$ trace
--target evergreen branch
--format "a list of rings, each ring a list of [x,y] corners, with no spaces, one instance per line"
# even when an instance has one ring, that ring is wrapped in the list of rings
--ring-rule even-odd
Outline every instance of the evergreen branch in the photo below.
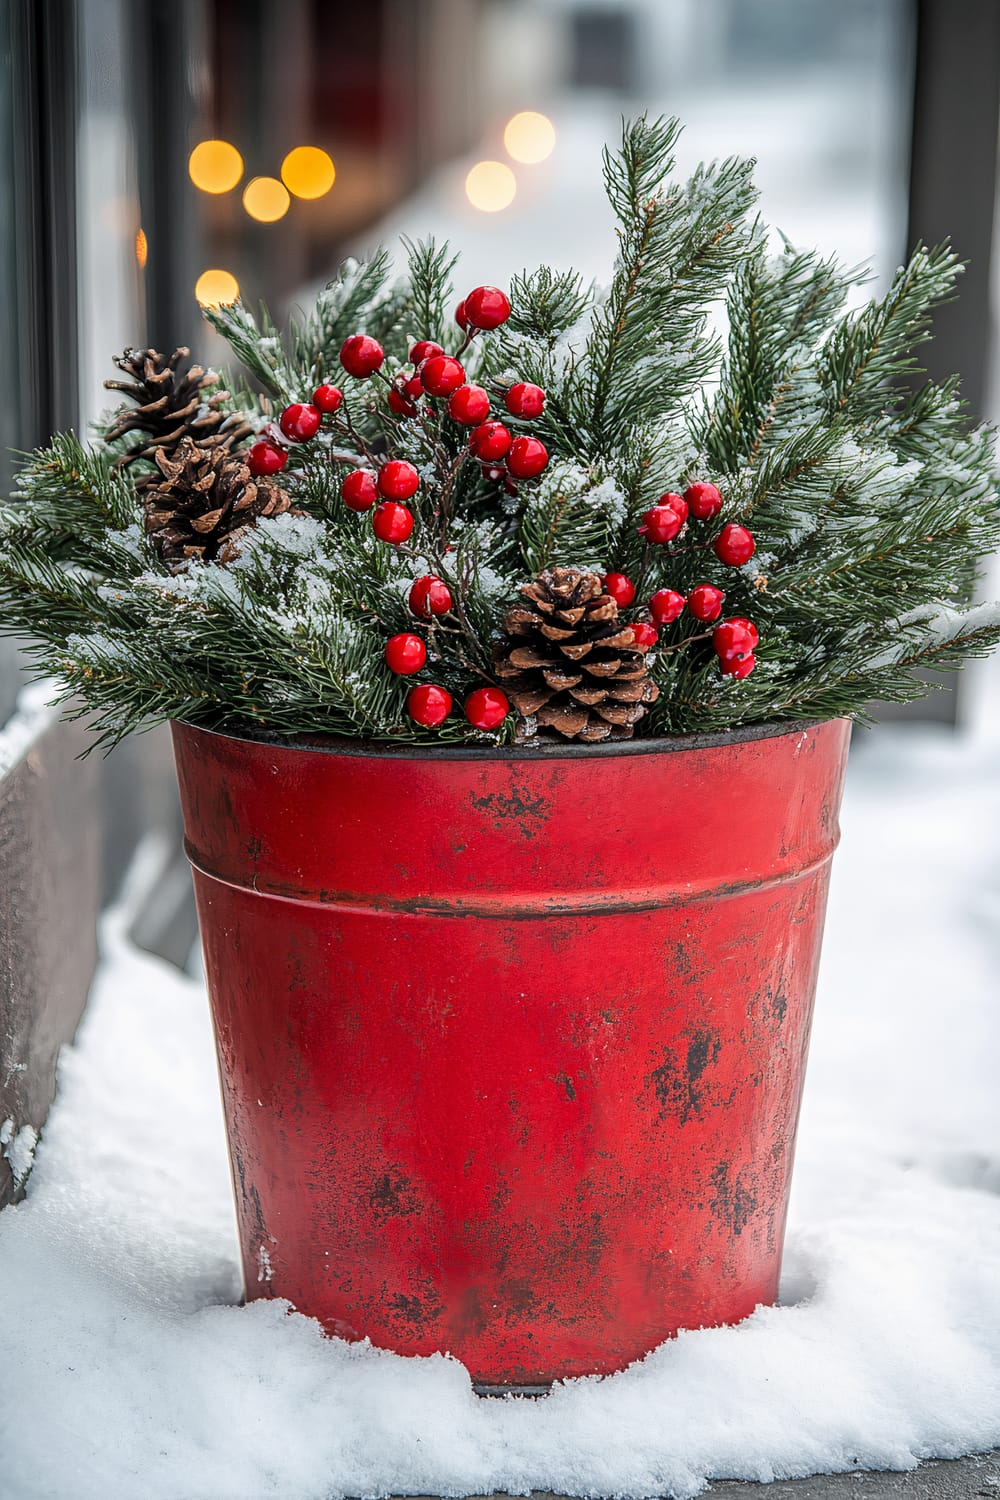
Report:
[[[511,315],[504,332],[542,342],[551,352],[561,339],[578,325],[593,299],[593,288],[584,286],[580,274],[575,272],[557,272],[548,267],[542,267],[533,272],[524,271],[511,280]]]
[[[319,294],[313,307],[304,319],[291,319],[290,330],[295,364],[300,372],[297,400],[307,399],[309,390],[324,380],[341,384],[344,375],[339,363],[340,348],[349,336],[363,330],[376,339],[391,353],[401,359],[405,357],[403,326],[410,306],[407,287],[387,285],[392,263],[389,252],[381,247],[370,260],[360,262],[352,259],[345,261],[336,277]]]
[[[446,243],[439,247],[433,238],[415,242],[403,238],[408,260],[408,296],[407,309],[415,336],[445,344],[452,323],[447,309],[453,293],[452,274],[459,260]]]
[[[303,398],[303,382],[299,373],[288,360],[280,335],[265,310],[261,311],[259,324],[250,311],[239,301],[228,304],[204,309],[204,316],[226,341],[233,351],[268,394],[278,399],[284,405]]]
[[[667,415],[706,377],[716,358],[716,340],[705,337],[706,307],[722,290],[741,260],[747,237],[745,218],[753,202],[752,163],[733,159],[699,168],[685,186],[663,186],[679,130],[676,120],[647,121],[645,116],[625,129],[620,156],[604,155],[607,192],[620,224],[620,260],[605,303],[596,310],[587,347],[595,455],[625,440],[633,422]]]
[[[49,559],[32,549],[22,546],[6,548],[0,561],[0,598],[4,606],[0,618],[0,634],[40,636],[64,644],[72,633],[89,631],[96,627],[141,626],[145,621],[127,607],[126,593],[107,589],[93,579]]]
[[[585,287],[577,275],[543,268],[513,278],[509,321],[469,341],[461,359],[512,433],[542,438],[552,461],[530,481],[479,464],[445,400],[417,399],[408,415],[389,402],[388,372],[406,367],[409,342],[423,336],[456,347],[449,311],[454,256],[431,241],[409,245],[406,278],[391,286],[389,255],[347,265],[284,339],[268,318],[235,305],[207,313],[248,371],[227,402],[255,431],[326,379],[345,385],[344,402],[312,441],[292,446],[279,478],[295,509],[234,526],[225,566],[201,558],[194,523],[221,527],[224,512],[191,513],[191,544],[164,558],[156,549],[162,492],[147,514],[136,471],[115,472],[121,443],[88,448],[67,433],[25,460],[12,501],[0,509],[0,605],[3,631],[24,636],[39,671],[60,676],[76,711],[94,714],[98,744],[173,717],[236,733],[281,736],[328,733],[426,745],[480,739],[457,712],[439,729],[421,729],[405,713],[409,682],[390,673],[382,651],[389,634],[419,631],[429,647],[428,677],[461,699],[491,674],[505,607],[528,575],[558,564],[629,574],[639,593],[625,620],[640,620],[653,590],[712,584],[725,593],[725,614],[754,618],[761,635],[755,671],[743,681],[721,676],[708,629],[685,615],[664,628],[650,666],[661,695],[642,724],[644,734],[681,734],[794,717],[863,716],[871,698],[904,700],[927,690],[923,675],[990,649],[1000,633],[1000,613],[968,607],[979,558],[994,548],[1000,517],[994,432],[970,424],[953,381],[913,388],[914,351],[929,334],[932,309],[950,295],[960,268],[948,248],[918,249],[884,296],[844,317],[843,300],[859,274],[789,246],[769,258],[762,227],[747,221],[754,199],[749,163],[730,160],[699,169],[686,184],[669,181],[677,122],[642,119],[624,129],[621,151],[605,158],[606,185],[619,225],[620,255],[607,293]],[[369,518],[345,506],[340,484],[348,468],[379,469],[389,456],[418,469],[412,536],[398,547],[378,541]],[[659,496],[702,478],[719,486],[724,512],[706,521],[692,514],[674,543],[647,547],[637,527]],[[374,380],[341,381],[339,347],[357,331],[379,339],[390,362]],[[722,523],[751,525],[758,550],[742,568],[725,567],[712,548]],[[424,621],[407,604],[415,578],[430,574],[444,581],[454,601],[447,614]],[[524,381],[546,392],[540,417],[508,414],[508,388]],[[707,319],[724,297],[729,324],[724,357]],[[513,715],[490,739],[506,743],[516,730]]]
[[[770,261],[759,230],[745,260],[734,276],[727,303],[729,330],[728,353],[713,402],[704,408],[694,436],[715,468],[724,472],[756,463],[780,416],[788,421],[808,405],[813,392],[796,377],[812,355],[815,341],[839,312],[850,286],[859,280],[858,272],[843,272],[833,260],[824,260],[812,252],[796,252],[787,242],[782,256]]]
[[[19,474],[11,505],[12,509],[31,503],[33,517],[44,518],[53,531],[62,526],[74,532],[84,530],[93,535],[100,535],[110,528],[124,530],[139,519],[142,513],[131,484],[123,473],[113,469],[114,455],[103,447],[85,448],[72,432],[54,436],[50,445],[31,454]]]
[[[931,249],[918,245],[907,263],[896,273],[887,295],[844,319],[831,333],[822,352],[818,371],[829,413],[863,416],[879,411],[886,405],[885,382],[915,373],[918,368],[913,351],[930,337],[932,309],[951,299],[962,264],[946,243]]]

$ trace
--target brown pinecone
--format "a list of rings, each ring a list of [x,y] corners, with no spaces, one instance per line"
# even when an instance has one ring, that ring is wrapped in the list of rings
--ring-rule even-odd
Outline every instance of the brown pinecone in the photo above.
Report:
[[[230,448],[251,435],[253,428],[242,417],[219,410],[230,394],[221,388],[207,393],[217,379],[195,363],[180,369],[190,352],[183,346],[168,358],[154,350],[127,350],[113,361],[130,380],[106,380],[106,388],[124,393],[136,405],[124,407],[117,413],[105,438],[110,444],[133,432],[143,437],[116,461],[116,467],[126,468],[141,459],[154,461],[157,449],[171,454],[186,437],[203,449]],[[146,474],[135,484],[140,491],[160,483],[158,475]]]
[[[526,738],[536,727],[585,742],[631,738],[635,725],[659,693],[648,673],[644,648],[635,642],[630,627],[619,620],[617,602],[606,592],[600,575],[568,567],[555,567],[519,589],[524,601],[511,607],[503,621],[506,634],[494,652],[494,670],[526,724]]]
[[[159,473],[144,494],[145,527],[163,561],[175,573],[191,557],[225,564],[239,552],[241,538],[263,517],[277,516],[292,509],[288,494],[271,479],[253,477],[243,455],[230,453],[225,447],[203,448],[186,438],[172,452],[161,449],[154,454]]]

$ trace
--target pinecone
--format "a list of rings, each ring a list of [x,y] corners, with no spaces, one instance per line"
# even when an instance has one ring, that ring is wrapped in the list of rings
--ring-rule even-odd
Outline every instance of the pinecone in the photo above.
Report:
[[[108,380],[105,388],[122,392],[136,404],[132,407],[124,406],[115,416],[105,440],[112,444],[133,431],[144,436],[115,462],[117,468],[126,468],[142,459],[154,461],[157,449],[171,454],[186,437],[203,449],[230,448],[251,435],[253,428],[242,417],[219,410],[230,394],[221,389],[204,394],[217,378],[197,364],[178,369],[189,356],[188,348],[178,348],[169,359],[154,350],[127,350],[113,361],[130,381]],[[149,473],[136,482],[138,491],[160,483],[159,476]]]
[[[159,473],[144,494],[145,527],[163,561],[175,573],[192,557],[225,565],[239,552],[241,538],[263,517],[277,516],[292,509],[288,494],[271,479],[253,477],[243,455],[230,453],[226,447],[200,448],[192,439],[184,439],[172,452],[161,448],[154,455]]]
[[[494,652],[494,670],[525,722],[520,738],[530,738],[537,728],[589,743],[631,737],[635,725],[658,695],[658,689],[649,676],[643,647],[635,642],[630,627],[619,620],[617,603],[604,589],[601,575],[559,566],[545,572],[519,590],[525,602],[514,605],[502,621],[506,635]]]

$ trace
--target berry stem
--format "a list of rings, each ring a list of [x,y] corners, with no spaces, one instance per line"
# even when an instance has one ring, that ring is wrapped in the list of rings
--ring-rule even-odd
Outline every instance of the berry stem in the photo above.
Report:
[[[493,679],[479,667],[470,662],[459,650],[454,649],[454,657],[463,668],[471,673],[480,677],[486,682],[493,685]],[[429,633],[433,636],[434,632],[439,630],[444,633],[464,639],[466,632],[460,628],[444,624],[439,618],[429,625]]]
[[[334,425],[340,427],[351,437],[360,453],[377,469],[378,461],[361,434],[357,431],[353,424],[345,396],[339,411],[334,418]]]
[[[681,547],[673,548],[669,548],[666,552],[667,557],[672,557],[692,552],[707,550],[712,546],[711,540],[707,540],[699,543],[692,543]]]
[[[460,450],[448,467],[441,492],[438,510],[440,521],[439,546],[443,549],[447,546],[451,518],[450,511],[451,500],[458,475],[468,456],[466,452]]]
[[[417,421],[424,433],[431,448],[440,476],[446,475],[450,462],[448,453],[441,440],[439,428],[431,422],[426,408],[422,409],[417,403],[417,410],[414,416],[404,420]],[[391,415],[388,420],[396,427],[400,425],[404,418],[395,418]]]
[[[636,580],[635,587],[636,595],[641,597],[643,593],[645,581],[648,573],[652,554],[651,544],[647,541],[644,541],[643,553],[638,576]]]
[[[714,633],[714,626],[705,631],[687,636],[680,641],[669,646],[656,648],[657,656],[666,655],[683,649],[693,642],[705,639],[710,639]]]
[[[470,346],[478,330],[470,327],[466,331],[464,339],[460,346],[453,357],[459,360],[462,355]]]
[[[442,556],[436,559],[440,577],[451,587],[453,602],[453,613],[458,621],[463,635],[471,648],[471,653],[475,658],[480,656],[479,640],[467,616],[462,597],[463,580],[459,580],[455,572],[449,569]],[[492,681],[479,667],[470,669],[485,677],[487,681]]]

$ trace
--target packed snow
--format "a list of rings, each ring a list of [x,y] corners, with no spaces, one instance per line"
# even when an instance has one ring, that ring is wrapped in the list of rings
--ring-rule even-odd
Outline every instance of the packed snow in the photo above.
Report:
[[[760,1309],[740,1327],[686,1333],[617,1377],[569,1382],[541,1401],[475,1398],[463,1366],[443,1356],[419,1361],[325,1338],[315,1324],[272,1300],[241,1307],[227,1166],[206,1000],[200,984],[130,945],[127,913],[156,869],[136,870],[129,900],[105,921],[103,966],[78,1044],[64,1053],[59,1094],[21,1204],[0,1214],[0,1278],[8,1311],[0,1373],[0,1442],[3,1500],[322,1500],[339,1496],[554,1491],[570,1495],[693,1496],[713,1477],[760,1479],[869,1467],[908,1468],[927,1455],[956,1455],[1000,1443],[1000,1033],[995,1002],[1000,904],[998,744],[989,739],[883,728],[859,746],[851,770],[832,898],[780,1306]]]
[[[15,1189],[20,1187],[30,1173],[38,1140],[38,1133],[29,1123],[18,1129],[13,1118],[9,1117],[0,1124],[0,1150],[9,1165]]]
[[[0,776],[5,775],[21,759],[56,716],[57,710],[50,706],[56,692],[56,685],[48,679],[27,684],[18,694],[14,711],[0,729]]]

